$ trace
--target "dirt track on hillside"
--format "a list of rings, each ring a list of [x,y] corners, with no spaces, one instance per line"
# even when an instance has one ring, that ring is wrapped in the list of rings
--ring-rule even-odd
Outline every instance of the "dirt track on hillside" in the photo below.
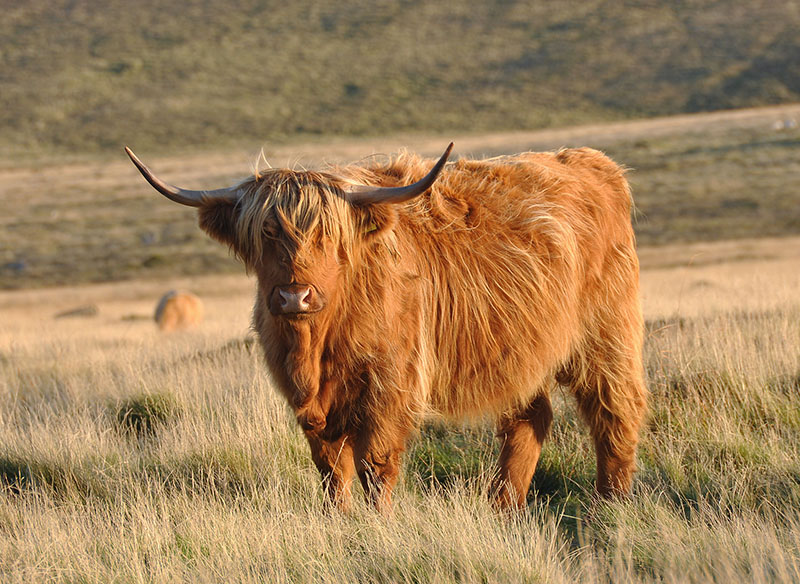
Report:
[[[786,106],[691,115],[526,132],[452,136],[395,136],[383,139],[328,139],[320,142],[264,147],[263,152],[225,151],[157,158],[144,151],[137,152],[157,173],[172,183],[197,189],[221,187],[250,174],[266,160],[273,166],[317,168],[328,162],[346,162],[372,155],[390,154],[402,148],[437,157],[450,139],[456,143],[454,155],[478,158],[529,150],[552,150],[567,146],[587,145],[607,150],[638,171],[631,176],[639,181],[636,201],[643,212],[637,231],[642,243],[688,241],[797,235],[796,184],[800,162],[796,153],[800,138],[797,129],[775,129],[788,121],[800,122],[800,104]],[[0,199],[6,211],[0,215],[0,287],[22,288],[108,280],[169,277],[204,273],[233,272],[238,268],[223,249],[198,231],[191,210],[157,200],[120,147],[113,161],[93,159],[70,163],[51,160],[0,166]],[[667,257],[663,248],[658,253],[643,252],[643,265],[652,267],[654,259]]]

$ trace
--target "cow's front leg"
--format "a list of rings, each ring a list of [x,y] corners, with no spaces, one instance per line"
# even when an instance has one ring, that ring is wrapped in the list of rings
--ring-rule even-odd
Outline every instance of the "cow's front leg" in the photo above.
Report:
[[[312,392],[295,404],[295,412],[298,422],[302,428],[311,448],[312,459],[320,472],[329,501],[345,512],[349,509],[351,502],[351,488],[355,469],[353,449],[354,443],[352,436],[335,428],[332,430],[328,428],[327,420],[330,410],[334,392],[334,383],[330,380],[319,383],[319,391]]]
[[[320,433],[327,427],[327,417],[330,411],[334,390],[334,384],[332,381],[320,382],[319,391],[308,396],[296,397],[295,412],[298,422],[304,431]]]
[[[406,441],[412,430],[411,423],[391,427],[377,428],[368,433],[357,445],[355,458],[358,475],[368,500],[381,512],[387,512],[391,509],[392,492],[400,474],[400,460],[405,449]]]
[[[311,448],[312,459],[322,476],[324,486],[329,501],[342,511],[349,511],[351,504],[351,488],[355,470],[353,440],[351,436],[344,434],[334,440],[328,440],[321,438],[317,432],[312,430],[305,430],[305,434]]]

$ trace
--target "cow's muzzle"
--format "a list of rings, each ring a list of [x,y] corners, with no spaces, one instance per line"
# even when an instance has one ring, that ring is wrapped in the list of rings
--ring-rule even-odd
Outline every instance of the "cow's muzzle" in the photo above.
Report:
[[[272,314],[278,316],[282,315],[287,316],[298,316],[315,313],[322,309],[324,305],[321,297],[313,286],[305,284],[291,284],[282,286],[275,286],[270,297],[269,308]]]

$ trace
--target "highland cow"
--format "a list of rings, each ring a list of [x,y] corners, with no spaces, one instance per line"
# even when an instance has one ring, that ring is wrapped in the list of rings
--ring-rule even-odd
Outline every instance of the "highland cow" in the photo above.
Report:
[[[639,429],[647,403],[642,368],[642,318],[638,294],[638,263],[630,217],[631,195],[622,169],[600,152],[585,148],[446,163],[452,144],[437,163],[404,152],[390,161],[333,167],[323,172],[270,169],[229,188],[192,192],[158,180],[128,149],[128,154],[149,183],[169,199],[198,208],[200,228],[235,252],[259,281],[253,321],[269,369],[302,428],[332,500],[346,509],[354,476],[358,476],[369,499],[380,508],[389,505],[406,442],[424,415],[432,412],[451,418],[494,414],[502,447],[494,496],[499,507],[522,507],[553,415],[549,395],[556,382],[569,386],[590,429],[597,455],[597,490],[604,496],[630,491]]]
[[[161,298],[155,310],[154,319],[159,329],[164,332],[171,332],[193,327],[201,323],[203,319],[203,304],[198,297],[190,293],[171,290]]]

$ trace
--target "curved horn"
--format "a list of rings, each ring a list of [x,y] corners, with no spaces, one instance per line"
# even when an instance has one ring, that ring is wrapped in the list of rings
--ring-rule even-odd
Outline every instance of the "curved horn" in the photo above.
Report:
[[[134,164],[146,180],[160,193],[171,200],[184,205],[195,207],[199,207],[213,200],[225,200],[233,202],[237,201],[239,197],[238,189],[232,187],[207,191],[200,191],[188,190],[173,186],[163,181],[154,175],[147,166],[143,164],[133,152],[126,145],[125,150]]]
[[[376,203],[400,203],[414,198],[430,188],[443,168],[453,148],[453,143],[451,142],[441,157],[428,174],[419,181],[410,185],[399,187],[380,187],[356,186],[346,190],[344,194],[347,201],[356,205],[362,205]]]

